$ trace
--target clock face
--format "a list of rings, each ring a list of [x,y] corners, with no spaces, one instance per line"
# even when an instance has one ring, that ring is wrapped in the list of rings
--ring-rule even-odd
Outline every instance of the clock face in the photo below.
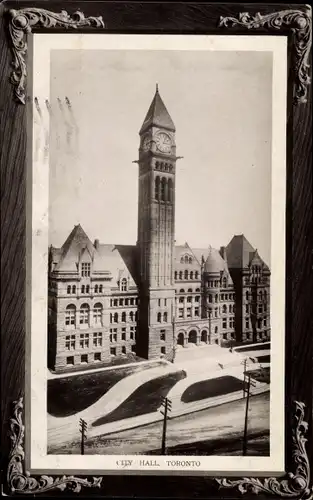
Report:
[[[146,151],[150,149],[151,140],[150,137],[146,136],[143,141],[142,146],[143,150]]]
[[[169,153],[171,152],[172,144],[171,138],[165,133],[162,132],[158,134],[155,139],[158,150],[164,153]]]

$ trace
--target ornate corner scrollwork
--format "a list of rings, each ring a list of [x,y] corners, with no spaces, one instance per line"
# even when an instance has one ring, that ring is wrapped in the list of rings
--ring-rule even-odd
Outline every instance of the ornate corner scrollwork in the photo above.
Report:
[[[22,420],[23,402],[23,398],[14,402],[14,415],[10,421],[10,429],[9,433],[12,443],[12,448],[9,457],[9,462],[7,472],[7,483],[10,493],[27,494],[32,495],[58,489],[62,491],[67,489],[73,492],[79,492],[83,486],[90,488],[100,487],[102,481],[102,477],[94,477],[90,480],[85,478],[70,476],[54,477],[43,475],[38,478],[31,477],[29,472],[24,470],[24,451],[23,447],[24,433],[24,426]]]
[[[9,10],[11,18],[9,25],[9,31],[12,43],[13,57],[13,69],[11,77],[11,81],[15,87],[15,95],[20,102],[25,104],[25,89],[27,73],[25,59],[27,52],[27,46],[26,35],[30,33],[34,27],[42,27],[47,28],[62,27],[68,29],[75,29],[83,27],[88,27],[103,28],[105,27],[102,17],[85,17],[81,11],[77,11],[71,17],[65,10],[59,13],[55,13],[50,11],[38,8],[26,8],[18,10]]]
[[[294,417],[295,425],[292,430],[293,452],[293,456],[296,466],[295,473],[288,473],[286,478],[281,479],[277,478],[242,478],[238,480],[230,480],[226,478],[215,478],[221,488],[237,488],[242,494],[247,493],[260,493],[260,492],[272,494],[285,498],[299,498],[308,500],[313,498],[313,487],[310,483],[310,469],[309,460],[306,451],[305,444],[307,440],[305,437],[309,425],[304,420],[304,403],[295,401],[296,408]]]
[[[277,29],[286,28],[290,29],[293,37],[294,53],[294,69],[295,73],[294,94],[294,100],[295,104],[307,102],[307,88],[311,81],[309,74],[309,65],[308,60],[312,42],[312,24],[311,7],[309,5],[305,11],[299,10],[285,10],[272,13],[265,15],[258,13],[252,16],[247,12],[240,13],[238,18],[230,17],[220,17],[219,27],[243,27],[248,29],[269,28]]]

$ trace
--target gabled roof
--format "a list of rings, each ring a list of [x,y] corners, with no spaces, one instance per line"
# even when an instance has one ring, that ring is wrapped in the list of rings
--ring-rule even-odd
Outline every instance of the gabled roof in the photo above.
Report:
[[[169,130],[175,132],[175,126],[167,110],[166,106],[165,106],[157,88],[155,94],[141,128],[139,134],[142,134],[148,127],[153,126],[161,127]]]
[[[243,234],[239,235],[235,235],[227,246],[226,248],[227,258],[229,268],[248,268],[250,265],[253,259],[258,259],[263,265],[267,267],[266,265],[257,252],[258,251],[254,248],[252,246]]]
[[[137,256],[137,251],[136,246],[107,244],[98,244],[93,245],[81,226],[77,224],[72,231],[61,248],[50,247],[50,258],[52,263],[57,264],[53,266],[53,271],[74,272],[78,272],[78,263],[82,259],[93,262],[93,272],[99,274],[109,274],[112,279],[112,285],[117,287],[117,282],[123,277],[127,278],[130,286],[135,287],[137,283],[137,268],[136,264]]]

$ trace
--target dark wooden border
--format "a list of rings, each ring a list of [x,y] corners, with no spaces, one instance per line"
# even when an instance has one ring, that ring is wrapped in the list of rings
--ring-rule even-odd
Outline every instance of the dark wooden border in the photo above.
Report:
[[[292,96],[298,73],[291,55],[295,52],[294,30],[299,30],[299,26],[293,18],[291,24],[284,22],[279,27],[260,23],[259,27],[237,23],[232,27],[218,27],[220,17],[231,17],[238,20],[239,13],[248,12],[252,18],[259,12],[263,15],[284,11],[307,11],[304,4],[217,4],[178,2],[97,2],[91,1],[73,2],[17,1],[11,1],[1,4],[0,54],[1,88],[0,92],[1,116],[0,126],[1,182],[1,347],[2,423],[1,428],[2,474],[1,484],[7,494],[15,493],[7,483],[6,476],[12,445],[9,433],[18,440],[22,432],[22,416],[20,403],[13,408],[13,401],[24,395],[25,278],[26,214],[25,204],[26,180],[25,174],[26,130],[25,106],[18,101],[14,93],[14,86],[9,80],[12,70],[13,53],[9,27],[11,19],[9,10],[36,7],[58,13],[65,9],[70,15],[79,9],[87,16],[103,16],[107,32],[130,33],[201,33],[287,35],[290,41],[289,46],[290,61],[288,111],[287,222],[286,307],[286,443],[287,497],[292,490],[295,497],[310,498],[310,490],[298,478],[291,477],[297,466],[295,455],[302,460],[305,454],[311,463],[313,458],[312,387],[312,349],[313,345],[312,308],[313,287],[312,270],[312,177],[311,154],[311,87],[307,86],[307,103],[294,104]],[[105,476],[99,488],[83,488],[83,494],[107,496],[174,497],[236,497],[242,495],[237,489],[220,489],[216,481],[204,477],[164,476],[161,481],[157,476]],[[306,408],[297,406],[298,411],[306,413],[295,418],[294,401],[304,402]],[[308,421],[309,429],[306,446],[303,441],[305,431],[303,418]],[[22,485],[17,480],[16,491],[24,492]],[[278,486],[277,496],[283,496],[282,486]],[[10,432],[10,420],[15,419]],[[72,490],[61,494],[73,495]],[[275,492],[271,485],[268,491]]]

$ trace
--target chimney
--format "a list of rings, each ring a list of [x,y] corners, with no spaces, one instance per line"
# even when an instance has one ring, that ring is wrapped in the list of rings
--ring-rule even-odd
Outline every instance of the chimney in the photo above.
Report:
[[[99,239],[95,239],[94,244],[95,249],[98,250],[99,246]]]
[[[226,261],[227,259],[226,248],[225,246],[221,246],[220,249],[220,254],[222,258]]]

